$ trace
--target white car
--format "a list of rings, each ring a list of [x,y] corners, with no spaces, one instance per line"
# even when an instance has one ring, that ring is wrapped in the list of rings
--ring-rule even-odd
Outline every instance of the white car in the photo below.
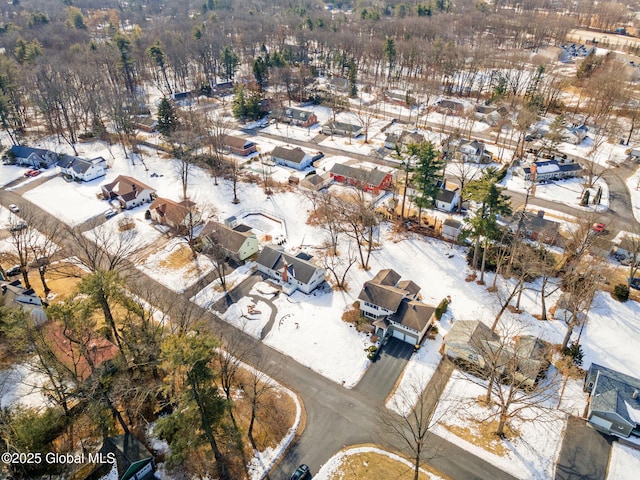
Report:
[[[112,208],[104,212],[104,217],[107,219],[109,219],[118,214],[118,210]]]
[[[14,213],[18,213],[20,212],[20,208],[15,204],[10,204],[9,207],[10,211]]]

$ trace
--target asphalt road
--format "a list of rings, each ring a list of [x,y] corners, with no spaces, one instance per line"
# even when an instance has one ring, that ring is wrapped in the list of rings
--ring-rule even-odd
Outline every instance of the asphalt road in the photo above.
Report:
[[[288,356],[268,347],[258,340],[236,329],[212,313],[192,303],[193,313],[206,321],[217,335],[228,338],[234,336],[250,347],[250,355],[245,360],[296,392],[303,401],[306,414],[306,423],[304,431],[279,464],[269,475],[272,480],[286,479],[301,462],[308,464],[314,473],[343,446],[364,443],[380,443],[377,418],[383,406],[379,401],[356,390],[348,390],[296,362]],[[478,479],[491,478],[497,480],[514,478],[483,460],[447,441],[434,436],[430,440],[433,465],[443,473],[454,479]],[[123,270],[123,275],[128,282],[144,285],[167,302],[178,305],[185,300],[184,296],[170,290],[136,269],[131,264]],[[0,194],[0,203],[5,206],[14,203],[30,208],[33,215],[54,218],[50,214],[22,199],[16,193],[2,190]],[[67,241],[63,247],[72,255],[74,246]],[[386,384],[380,387],[388,392],[390,386]]]

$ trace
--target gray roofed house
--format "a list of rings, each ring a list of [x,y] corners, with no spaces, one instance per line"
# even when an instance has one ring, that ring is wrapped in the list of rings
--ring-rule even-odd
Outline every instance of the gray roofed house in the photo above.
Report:
[[[462,223],[459,221],[452,218],[447,218],[443,223],[442,232],[442,236],[447,240],[453,241],[457,241],[462,229]]]
[[[106,160],[102,157],[98,157],[91,160],[86,160],[75,156],[64,154],[59,160],[57,165],[63,175],[67,175],[78,181],[90,181],[103,176],[106,175],[106,168],[107,170]]]
[[[41,298],[36,295],[33,289],[25,289],[19,280],[0,284],[0,291],[4,305],[8,307],[21,309],[28,313],[36,325],[41,325],[47,320],[47,316]]]
[[[271,152],[271,157],[274,162],[279,165],[283,165],[298,170],[303,170],[311,165],[313,160],[311,156],[305,153],[299,146],[291,149],[278,146]]]
[[[351,124],[343,122],[335,122],[331,121],[322,127],[322,133],[326,135],[339,135],[346,136],[354,138],[358,136],[362,133],[363,129],[362,125]]]
[[[239,231],[217,222],[208,222],[201,233],[203,240],[205,250],[219,244],[227,253],[229,257],[237,261],[243,261],[259,251],[259,244],[255,233],[251,231]]]
[[[389,335],[412,344],[419,344],[422,340],[433,320],[434,307],[425,304],[417,299],[421,288],[411,280],[402,280],[399,274],[390,268],[379,271],[371,280],[365,282],[358,297],[361,314],[374,320],[373,324],[376,334],[381,337]]]
[[[309,294],[324,281],[326,272],[325,269],[316,266],[310,261],[286,253],[281,246],[267,245],[262,250],[256,260],[258,270],[273,279],[280,280],[283,284],[283,292],[289,295],[297,290]]]
[[[426,141],[424,135],[417,132],[411,132],[404,130],[400,132],[387,133],[385,140],[384,148],[394,149],[397,147],[403,147],[403,148],[412,143],[417,144],[423,143]]]
[[[270,115],[278,121],[302,127],[309,127],[318,122],[315,112],[293,108],[286,108],[284,109],[275,109]]]
[[[640,436],[640,379],[622,373],[597,364],[592,364],[587,374],[584,385],[584,391],[590,394],[587,415],[587,420],[595,429],[604,433],[621,437]]]
[[[530,212],[518,212],[513,216],[513,220],[509,225],[509,231],[514,234],[518,231],[520,225],[520,235],[534,241],[539,241],[551,245],[557,241],[559,235],[560,225],[558,222],[552,221],[544,218],[544,211],[540,210],[537,214]]]
[[[17,164],[34,167],[48,168],[54,165],[58,160],[58,154],[49,150],[17,145],[13,145],[9,151],[9,155],[13,157]]]
[[[300,181],[299,185],[310,190],[315,190],[317,191],[328,186],[332,182],[329,172],[321,174],[315,174],[305,176],[305,178]]]
[[[532,180],[534,176],[536,182],[542,181],[564,179],[578,176],[582,172],[582,167],[577,163],[564,159],[559,160],[554,159],[550,160],[535,162],[529,165],[521,167],[514,172],[520,175],[526,180]]]
[[[347,93],[349,90],[349,79],[342,77],[333,77],[329,83],[329,89],[343,93]]]
[[[445,182],[443,186],[441,181],[440,187],[435,199],[435,205],[436,209],[448,212],[451,212],[456,209],[460,200],[459,192],[459,188],[457,185]]]

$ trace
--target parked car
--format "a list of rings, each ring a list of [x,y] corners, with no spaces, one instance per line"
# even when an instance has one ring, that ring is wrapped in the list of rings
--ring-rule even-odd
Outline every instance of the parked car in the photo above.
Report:
[[[104,217],[107,219],[111,218],[116,215],[118,214],[118,210],[111,208],[104,212]]]
[[[30,176],[32,177],[36,177],[42,173],[40,170],[34,170],[31,174]]]
[[[8,277],[19,275],[21,271],[21,269],[20,265],[16,265],[7,270],[5,272]]]
[[[593,231],[598,234],[601,234],[605,232],[606,226],[605,224],[601,223],[594,223],[593,226]]]
[[[11,226],[9,229],[10,232],[18,232],[23,230],[27,228],[27,224],[25,222],[21,222]]]
[[[10,211],[14,213],[16,213],[20,212],[20,208],[16,205],[14,204],[10,204],[9,207]]]
[[[636,277],[632,278],[627,278],[628,283],[629,281],[629,286],[634,289],[640,290],[640,277]]]
[[[290,480],[305,480],[310,478],[310,470],[308,466],[302,463],[290,477]]]

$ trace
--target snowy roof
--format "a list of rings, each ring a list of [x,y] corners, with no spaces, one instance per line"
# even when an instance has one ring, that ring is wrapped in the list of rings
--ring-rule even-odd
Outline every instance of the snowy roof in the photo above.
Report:
[[[537,174],[543,174],[559,172],[568,172],[581,170],[582,168],[579,164],[574,162],[566,163],[559,163],[558,160],[551,160],[535,162],[528,166],[523,167],[523,171],[528,175],[531,171],[531,167],[535,166]]]

